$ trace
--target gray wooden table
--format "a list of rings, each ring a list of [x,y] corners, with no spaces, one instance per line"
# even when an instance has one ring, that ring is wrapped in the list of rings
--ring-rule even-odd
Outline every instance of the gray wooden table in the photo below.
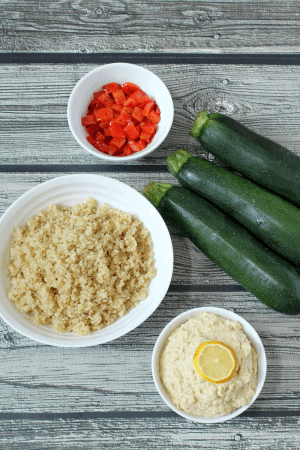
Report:
[[[0,83],[0,159],[0,215],[22,194],[42,182],[69,173],[98,173],[123,181],[140,192],[148,181],[173,181],[164,161],[170,152],[182,147],[196,154],[206,155],[194,139],[189,138],[189,131],[196,113],[201,109],[228,114],[254,130],[300,154],[300,46],[299,1],[156,1],[136,2],[131,0],[81,1],[1,0],[0,5]],[[39,344],[22,336],[0,321],[0,392],[1,404],[0,449],[158,449],[295,450],[300,448],[300,325],[298,316],[288,317],[270,310],[226,275],[175,229],[170,227],[175,256],[174,272],[170,288],[164,300],[151,317],[135,330],[111,343],[86,349],[62,349]],[[247,412],[229,422],[211,426],[189,422],[169,410],[156,391],[151,377],[151,355],[156,338],[164,326],[178,314],[197,306],[218,306],[233,310],[251,323],[260,335],[267,353],[268,371],[265,385],[258,399]],[[69,130],[66,115],[68,98],[74,85],[85,73],[101,64],[117,61],[135,62],[149,68],[166,83],[174,99],[175,117],[171,132],[159,149],[143,160],[130,164],[107,164],[89,155],[76,143]]]

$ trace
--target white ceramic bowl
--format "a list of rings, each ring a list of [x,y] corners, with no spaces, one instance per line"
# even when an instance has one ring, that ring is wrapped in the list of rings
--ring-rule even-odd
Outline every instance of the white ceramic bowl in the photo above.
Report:
[[[80,145],[88,152],[97,157],[108,161],[121,163],[142,158],[155,150],[163,141],[169,133],[173,121],[174,113],[174,108],[172,98],[166,86],[161,79],[149,70],[137,65],[125,63],[114,63],[101,66],[91,71],[81,78],[74,88],[70,96],[67,111],[68,122],[73,135]],[[158,129],[152,141],[144,150],[125,157],[110,156],[95,149],[86,139],[87,134],[81,123],[81,118],[85,116],[88,105],[93,97],[93,93],[97,91],[104,85],[111,82],[116,82],[122,84],[125,82],[132,82],[139,86],[150,98],[154,98],[160,109],[161,113],[161,120],[158,125]]]
[[[160,395],[167,405],[178,414],[187,419],[201,423],[218,423],[226,421],[239,415],[249,408],[259,395],[265,382],[267,367],[266,357],[264,348],[260,338],[252,326],[244,319],[240,316],[226,309],[214,307],[200,307],[185,312],[174,318],[162,331],[157,340],[153,351],[152,360],[152,372],[155,385]],[[259,357],[258,364],[258,382],[255,394],[249,404],[239,408],[230,414],[211,418],[207,418],[200,416],[188,414],[176,407],[171,401],[162,383],[159,373],[159,362],[161,353],[166,343],[168,338],[174,330],[191,318],[200,314],[202,312],[211,312],[219,315],[219,316],[240,322],[243,326],[243,330],[255,347]]]
[[[15,330],[32,339],[50,345],[65,347],[80,347],[91,346],[111,341],[127,333],[137,327],[151,315],[159,305],[164,297],[171,281],[173,266],[173,253],[172,244],[168,230],[163,220],[151,203],[134,189],[125,184],[110,178],[96,175],[80,174],[59,177],[40,184],[23,195],[10,206],[0,220],[0,316]],[[51,204],[56,204],[72,206],[76,203],[84,202],[90,194],[100,205],[106,202],[111,206],[129,212],[142,221],[149,230],[154,244],[155,264],[157,274],[150,284],[148,297],[126,315],[110,325],[87,336],[79,336],[73,333],[59,333],[49,326],[37,325],[30,321],[26,315],[20,312],[8,298],[9,280],[7,267],[9,260],[9,251],[11,247],[10,235],[16,225],[20,226],[25,224],[29,217],[46,208]]]

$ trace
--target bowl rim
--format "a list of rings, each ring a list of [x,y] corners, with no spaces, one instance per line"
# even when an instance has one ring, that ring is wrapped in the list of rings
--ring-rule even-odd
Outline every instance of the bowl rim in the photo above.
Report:
[[[194,422],[210,424],[215,423],[221,423],[236,417],[244,412],[252,405],[259,395],[264,385],[267,371],[267,362],[265,350],[261,339],[256,331],[249,322],[239,315],[231,311],[224,308],[212,307],[199,307],[185,311],[174,318],[163,328],[156,341],[152,354],[152,374],[155,386],[161,397],[168,406],[179,415]],[[156,375],[160,371],[156,369],[159,364],[159,356],[158,358],[159,347],[165,343],[173,331],[190,318],[195,317],[202,312],[211,312],[232,320],[235,320],[242,324],[244,333],[246,334],[253,345],[252,337],[255,337],[257,345],[255,346],[258,351],[259,349],[259,371],[261,372],[261,376],[258,382],[255,393],[251,400],[248,404],[237,409],[231,413],[221,416],[207,418],[186,413],[175,406],[170,400],[161,382]],[[244,327],[247,327],[247,334],[245,331]],[[249,331],[251,331],[251,337],[249,332]]]
[[[4,308],[0,307],[0,317],[17,332],[35,341],[48,345],[70,348],[94,346],[110,342],[129,333],[131,331],[139,326],[151,316],[163,300],[169,288],[171,281],[174,268],[174,252],[170,234],[166,225],[159,212],[156,209],[157,217],[166,232],[165,239],[168,239],[168,243],[170,247],[170,254],[168,270],[166,276],[166,280],[163,284],[164,288],[160,293],[161,300],[157,303],[153,302],[146,313],[141,314],[142,319],[137,323],[124,325],[126,329],[123,333],[116,330],[112,331],[112,336],[110,339],[104,338],[100,335],[95,335],[96,332],[90,334],[86,340],[81,338],[75,340],[58,338],[50,335],[44,325],[38,325],[35,330],[30,330],[27,326],[28,319],[25,314],[17,310],[18,315],[21,315],[21,320],[15,318],[8,312]],[[82,174],[80,173],[55,177],[37,185],[27,191],[19,197],[9,206],[0,219],[0,233],[6,229],[7,223],[12,215],[17,214],[25,199],[27,203],[34,200],[38,194],[42,194],[56,187],[60,189],[65,185],[73,185],[77,182],[98,182],[100,186],[104,183],[107,183],[107,187],[111,189],[112,185],[115,185],[116,190],[124,193],[124,190],[134,194],[132,198],[142,197],[144,202],[149,204],[149,208],[153,208],[152,204],[136,190],[127,184],[118,180],[98,174]],[[117,323],[117,321],[102,329],[107,329]],[[138,308],[148,297],[148,296],[136,306]],[[67,336],[72,335],[72,333],[67,332],[61,334]],[[26,324],[22,324],[22,317],[26,318]],[[144,225],[149,229],[150,227],[143,221]],[[111,205],[115,208],[120,209],[122,208]],[[136,309],[134,307],[128,314]],[[105,198],[101,204],[106,202]],[[42,331],[37,331],[40,327]],[[74,200],[73,204],[78,202]]]
[[[152,71],[142,66],[136,64],[120,62],[116,62],[114,63],[104,64],[93,69],[87,73],[75,84],[69,97],[67,109],[67,116],[69,127],[73,136],[82,148],[92,155],[105,161],[122,163],[124,162],[133,161],[144,157],[151,153],[160,146],[167,136],[172,126],[174,118],[174,105],[172,97],[165,83]],[[109,66],[112,67],[130,66],[135,70],[137,69],[143,71],[148,74],[150,73],[153,78],[165,89],[166,93],[170,100],[171,110],[169,111],[170,123],[163,135],[154,144],[152,148],[150,143],[144,150],[121,158],[120,157],[107,155],[103,153],[94,151],[87,145],[78,138],[75,128],[71,119],[72,115],[72,106],[77,93],[89,77],[94,74],[102,71]],[[150,146],[150,148],[146,148]]]

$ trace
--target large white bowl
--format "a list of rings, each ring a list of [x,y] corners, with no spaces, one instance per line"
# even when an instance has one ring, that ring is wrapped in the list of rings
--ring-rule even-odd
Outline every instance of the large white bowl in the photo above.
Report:
[[[81,78],[74,88],[70,96],[67,111],[68,122],[73,135],[80,145],[88,152],[97,157],[108,161],[121,163],[142,158],[155,150],[163,141],[169,133],[173,121],[174,113],[174,108],[172,98],[169,91],[163,81],[152,72],[147,69],[137,65],[126,63],[114,63],[101,66],[91,71]],[[158,129],[152,141],[144,150],[125,157],[111,156],[103,153],[94,148],[86,139],[87,134],[81,123],[81,119],[86,113],[88,105],[93,97],[93,93],[97,91],[104,85],[111,82],[116,82],[122,84],[125,82],[131,82],[139,86],[149,97],[154,99],[159,107],[161,112],[161,120],[158,125]]]
[[[23,195],[11,205],[0,220],[0,316],[14,329],[27,337],[46,344],[64,347],[80,347],[91,346],[111,341],[127,333],[137,327],[152,314],[162,301],[168,289],[171,280],[173,267],[173,251],[172,244],[168,230],[161,216],[149,201],[132,188],[125,184],[110,178],[96,175],[80,174],[59,177],[43,183],[35,187]],[[57,204],[71,206],[76,203],[84,202],[90,194],[100,205],[106,202],[113,207],[129,212],[142,221],[149,230],[154,244],[155,264],[157,274],[150,284],[148,297],[126,315],[110,325],[87,336],[79,336],[73,333],[60,333],[54,330],[51,326],[37,325],[30,321],[26,315],[20,312],[8,298],[9,279],[7,266],[9,261],[9,251],[11,247],[10,235],[16,225],[20,226],[25,224],[30,216],[46,208],[51,204]]]
[[[167,405],[178,414],[187,419],[201,423],[220,423],[231,419],[241,414],[252,405],[260,393],[263,387],[265,381],[267,368],[267,362],[264,348],[260,338],[252,326],[244,319],[240,316],[226,309],[214,307],[200,307],[185,312],[174,318],[162,331],[157,340],[153,351],[152,360],[152,372],[155,385],[160,395]],[[230,414],[210,418],[188,414],[176,407],[171,401],[167,392],[164,387],[160,377],[160,356],[168,338],[174,330],[191,318],[199,315],[202,312],[209,312],[214,313],[222,317],[240,322],[243,326],[243,330],[255,347],[258,354],[258,382],[255,394],[248,404],[239,408]]]

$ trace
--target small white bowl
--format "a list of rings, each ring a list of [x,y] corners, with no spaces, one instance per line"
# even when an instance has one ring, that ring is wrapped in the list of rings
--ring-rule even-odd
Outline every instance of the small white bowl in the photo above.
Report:
[[[153,351],[152,360],[152,372],[155,385],[160,395],[167,405],[177,413],[186,419],[201,423],[220,423],[231,419],[241,414],[250,407],[259,395],[263,387],[266,378],[267,364],[265,352],[263,345],[259,336],[252,326],[244,319],[238,315],[226,309],[214,307],[200,307],[185,312],[174,318],[161,332],[157,340]],[[222,317],[237,321],[242,324],[244,332],[255,347],[258,355],[258,382],[255,394],[248,404],[239,408],[230,414],[210,418],[189,414],[177,408],[171,401],[161,381],[159,368],[160,364],[160,356],[168,338],[174,330],[191,318],[199,315],[202,312],[209,312],[214,313]]]
[[[129,332],[141,324],[152,314],[162,301],[169,287],[173,269],[173,251],[171,239],[167,228],[162,218],[156,209],[148,200],[135,190],[126,184],[107,177],[89,174],[78,174],[58,177],[40,184],[24,194],[12,204],[0,219],[0,315],[5,322],[18,332],[32,339],[45,344],[62,347],[81,347],[92,346],[111,341]],[[101,206],[105,201],[113,207],[130,213],[142,221],[151,233],[157,275],[151,281],[147,297],[125,315],[109,325],[88,335],[82,336],[70,332],[60,333],[50,326],[42,325],[36,325],[9,300],[7,295],[10,285],[10,280],[8,276],[8,265],[10,257],[11,239],[11,234],[15,226],[24,226],[30,217],[45,209],[51,204],[69,206],[86,201],[89,195],[96,199]]]
[[[78,142],[86,151],[99,158],[112,162],[122,163],[142,158],[155,150],[164,140],[168,134],[172,125],[174,114],[174,108],[172,98],[168,89],[161,79],[149,70],[137,65],[126,63],[114,63],[101,66],[91,71],[81,78],[74,88],[70,96],[68,104],[67,114],[69,126],[73,135]],[[86,139],[87,134],[85,129],[81,123],[81,118],[85,116],[89,102],[92,100],[94,92],[98,91],[104,85],[111,82],[116,82],[122,84],[126,82],[132,82],[141,88],[149,97],[154,99],[159,107],[161,112],[161,120],[158,125],[158,129],[152,141],[144,150],[125,157],[111,156],[103,153],[94,148]]]

